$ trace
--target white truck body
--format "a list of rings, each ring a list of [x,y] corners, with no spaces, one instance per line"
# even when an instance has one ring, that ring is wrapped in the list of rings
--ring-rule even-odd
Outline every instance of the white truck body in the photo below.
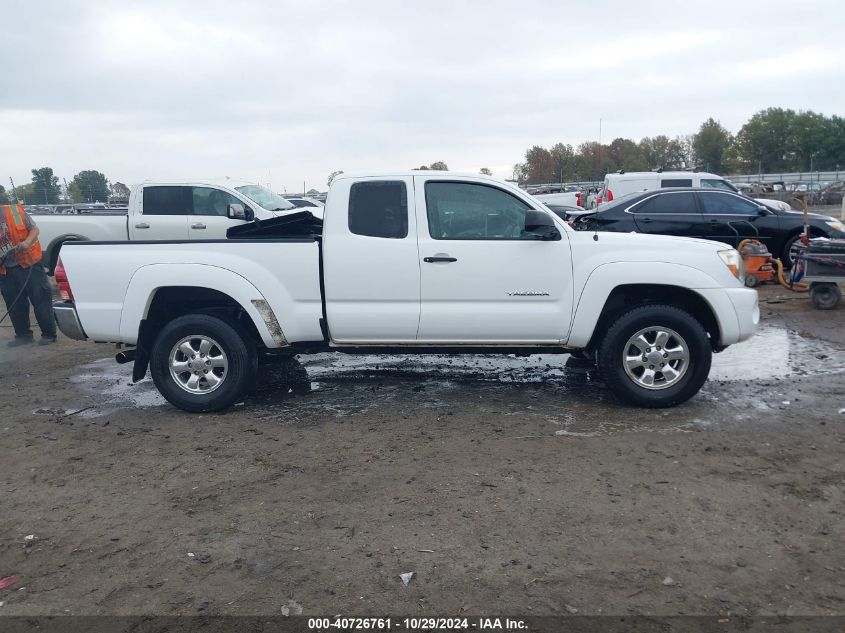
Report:
[[[320,234],[208,242],[172,241],[156,244],[68,243],[61,255],[74,302],[56,303],[57,318],[68,335],[125,344],[149,351],[154,344],[143,325],[155,322],[155,332],[188,309],[161,306],[156,297],[173,288],[170,304],[211,290],[246,321],[258,347],[268,350],[336,349],[350,351],[384,348],[510,351],[516,349],[553,351],[598,350],[616,300],[628,307],[661,303],[696,310],[715,351],[752,336],[759,319],[756,292],[743,286],[740,273],[725,264],[734,252],[720,243],[672,237],[614,233],[595,234],[574,231],[529,194],[507,183],[482,176],[434,172],[403,172],[366,176],[341,175],[332,182]],[[359,213],[373,213],[374,204],[381,214],[360,224]],[[403,197],[384,204],[390,192],[401,190]],[[190,309],[201,310],[201,298]]]
[[[296,210],[294,205],[266,189],[245,181],[226,179],[220,180],[147,181],[132,188],[127,212],[106,209],[89,213],[71,214],[38,214],[33,217],[40,230],[40,239],[44,252],[43,262],[52,272],[62,245],[70,241],[137,241],[225,239],[227,229],[245,222],[227,217],[225,202],[240,203],[259,219],[270,219]],[[167,209],[151,208],[148,195],[145,209],[145,193],[153,189],[179,191],[184,193],[180,204]],[[209,196],[215,196],[222,202],[216,206],[208,202]],[[261,200],[246,194],[260,190]]]

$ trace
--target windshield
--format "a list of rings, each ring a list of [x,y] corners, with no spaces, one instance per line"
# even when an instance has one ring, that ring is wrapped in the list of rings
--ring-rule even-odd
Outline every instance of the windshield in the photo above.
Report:
[[[730,183],[722,179],[701,179],[701,188],[709,188],[729,191],[733,192],[738,193],[738,190]]]
[[[239,192],[254,202],[261,207],[270,211],[276,211],[287,210],[295,208],[290,202],[268,189],[258,185],[247,185],[234,188]]]

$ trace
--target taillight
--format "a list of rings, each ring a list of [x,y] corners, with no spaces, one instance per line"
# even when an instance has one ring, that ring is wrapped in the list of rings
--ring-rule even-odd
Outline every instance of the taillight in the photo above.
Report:
[[[66,272],[63,265],[61,258],[59,258],[54,272],[54,276],[56,281],[61,299],[67,301],[73,301],[74,299]]]
[[[580,207],[583,206],[582,203],[582,196],[581,192],[576,192],[576,205]]]
[[[613,195],[611,190],[608,190],[607,192],[606,199],[607,197],[607,202],[610,202],[614,200]]]
[[[597,205],[599,205],[603,203],[603,199],[602,196],[598,196],[597,199]]]

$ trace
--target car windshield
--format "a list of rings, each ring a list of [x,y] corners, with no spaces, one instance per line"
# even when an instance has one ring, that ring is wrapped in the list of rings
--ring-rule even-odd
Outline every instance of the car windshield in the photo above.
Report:
[[[247,185],[234,188],[239,192],[254,202],[261,207],[270,211],[274,211],[287,210],[295,208],[290,202],[265,187],[257,185]]]

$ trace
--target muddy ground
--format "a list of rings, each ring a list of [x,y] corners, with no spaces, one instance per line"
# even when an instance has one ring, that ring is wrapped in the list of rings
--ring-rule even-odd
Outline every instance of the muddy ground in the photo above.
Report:
[[[267,370],[259,394],[222,415],[190,415],[164,404],[147,381],[131,386],[129,367],[114,365],[109,347],[63,340],[55,347],[7,351],[10,328],[0,327],[0,577],[15,574],[19,582],[0,591],[0,614],[278,614],[283,607],[308,614],[741,614],[845,614],[845,546],[845,309],[817,312],[806,299],[770,286],[762,291],[764,322],[760,337],[717,356],[711,380],[694,400],[673,410],[649,411],[617,405],[592,371],[560,357],[501,358],[303,357],[314,390],[303,396],[273,390],[276,375]],[[404,572],[415,572],[408,587],[399,578]]]

